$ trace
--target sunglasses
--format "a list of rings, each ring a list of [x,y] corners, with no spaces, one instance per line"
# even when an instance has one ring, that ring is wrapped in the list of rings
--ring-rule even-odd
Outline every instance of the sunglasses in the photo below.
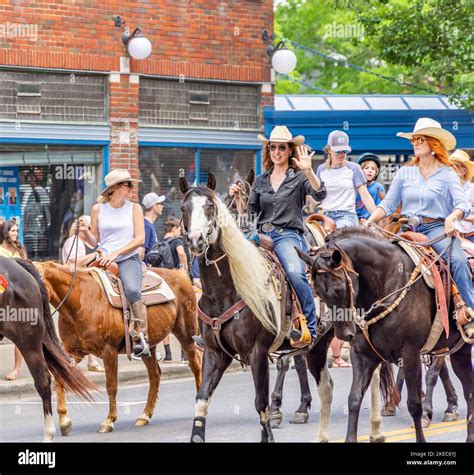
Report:
[[[426,140],[426,138],[422,136],[416,136],[418,137],[413,137],[409,140],[412,145],[419,145],[423,144]]]
[[[125,183],[121,183],[120,186],[125,186],[129,188],[129,189],[133,189],[133,183],[131,182],[123,182]]]
[[[277,149],[282,152],[286,151],[288,149],[287,145],[268,145],[268,149],[272,152],[275,152]]]

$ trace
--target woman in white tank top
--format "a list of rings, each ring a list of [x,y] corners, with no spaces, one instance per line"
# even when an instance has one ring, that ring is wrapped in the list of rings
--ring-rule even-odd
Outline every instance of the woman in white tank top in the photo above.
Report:
[[[134,337],[134,355],[138,357],[150,356],[148,340],[146,307],[142,299],[141,291],[142,283],[142,266],[138,252],[138,248],[144,245],[145,234],[143,213],[140,205],[131,201],[132,197],[133,182],[141,181],[132,178],[128,170],[120,169],[114,169],[105,178],[106,187],[99,197],[97,204],[92,207],[90,230],[82,220],[78,220],[80,231],[84,231],[87,241],[91,244],[98,247],[102,254],[99,263],[106,268],[113,262],[117,262],[126,297],[130,304],[134,319],[139,323],[140,333]]]

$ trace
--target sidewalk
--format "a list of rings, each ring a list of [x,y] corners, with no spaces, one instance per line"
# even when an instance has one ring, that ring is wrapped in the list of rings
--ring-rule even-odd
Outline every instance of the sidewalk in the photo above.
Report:
[[[6,381],[5,376],[12,370],[14,362],[14,346],[10,343],[2,343],[0,346],[0,398],[18,398],[34,396],[36,392],[32,378],[27,367],[23,362],[20,372],[20,376],[18,380],[12,381]],[[173,362],[169,363],[160,362],[161,374],[161,379],[165,380],[189,377],[194,377],[187,363],[180,363],[181,352],[181,348],[177,340],[171,335],[171,350],[173,358]],[[119,355],[119,384],[130,383],[146,383],[148,380],[146,368],[142,362],[133,360],[130,362],[125,355]],[[105,390],[105,373],[89,372],[87,369],[87,359],[85,358],[79,365],[89,379],[98,385],[101,390]],[[238,363],[234,362],[229,369],[231,371],[238,371],[241,367]],[[158,351],[164,356],[164,351],[163,344],[158,344]]]

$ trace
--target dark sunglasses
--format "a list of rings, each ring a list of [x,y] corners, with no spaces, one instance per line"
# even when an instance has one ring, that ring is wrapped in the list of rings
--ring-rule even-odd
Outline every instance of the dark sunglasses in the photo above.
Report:
[[[121,186],[126,186],[131,189],[133,189],[133,183],[131,182],[124,182],[119,185]]]
[[[278,150],[283,152],[287,150],[289,148],[285,145],[268,145],[269,150],[272,152],[276,151],[278,148]]]

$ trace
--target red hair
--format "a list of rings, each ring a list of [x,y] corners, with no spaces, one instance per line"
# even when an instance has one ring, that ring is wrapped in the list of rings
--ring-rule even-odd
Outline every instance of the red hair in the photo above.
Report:
[[[456,169],[452,162],[449,160],[449,156],[448,152],[442,143],[437,139],[433,137],[425,136],[424,137],[431,149],[434,154],[434,158],[441,164],[452,168],[456,173]],[[420,160],[419,156],[415,156],[406,166],[411,166],[418,165]]]

